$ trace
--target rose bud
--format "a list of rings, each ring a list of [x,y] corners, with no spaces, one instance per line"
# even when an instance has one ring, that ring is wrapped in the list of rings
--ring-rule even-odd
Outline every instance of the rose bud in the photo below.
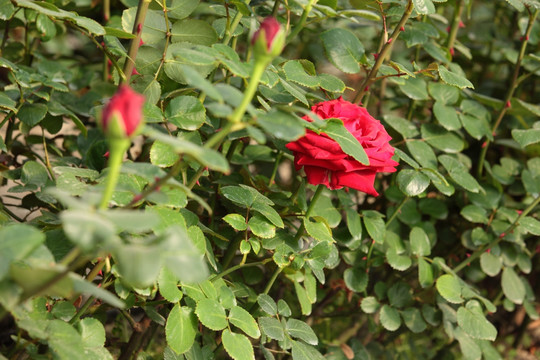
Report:
[[[268,17],[263,20],[259,29],[254,34],[251,42],[254,47],[254,52],[256,57],[261,56],[268,56],[275,57],[279,55],[283,49],[285,42],[285,33],[279,22],[273,17]]]
[[[143,120],[142,108],[145,100],[144,96],[139,94],[134,91],[127,85],[122,85],[114,96],[109,101],[103,110],[101,121],[101,126],[104,132],[108,137],[125,138],[130,137],[135,134],[142,124]]]
[[[379,195],[374,187],[375,178],[377,173],[384,172],[388,173],[396,171],[397,162],[393,160],[394,148],[388,143],[391,139],[382,124],[371,116],[366,109],[339,98],[340,99],[318,103],[312,107],[312,111],[323,119],[337,118],[342,120],[345,128],[359,141],[368,156],[369,165],[362,164],[354,158],[343,151],[338,143],[323,132],[319,134],[308,129],[304,137],[287,144],[286,147],[293,152],[295,168],[298,172],[303,166],[308,182],[313,185],[323,184],[330,189],[352,188],[374,196]],[[306,115],[303,120],[312,121]]]

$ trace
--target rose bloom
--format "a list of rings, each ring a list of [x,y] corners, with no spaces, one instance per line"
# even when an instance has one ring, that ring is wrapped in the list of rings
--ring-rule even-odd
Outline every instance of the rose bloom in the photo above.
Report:
[[[145,98],[143,95],[139,94],[126,85],[122,85],[117,92],[109,101],[103,110],[102,117],[102,125],[104,133],[108,133],[109,124],[113,117],[117,118],[127,137],[131,136],[139,126],[143,119],[142,108],[144,104]]]
[[[303,167],[309,183],[314,185],[323,184],[330,189],[338,189],[346,187],[358,190],[374,196],[379,195],[373,186],[376,174],[380,172],[395,172],[398,163],[390,158],[394,155],[394,148],[388,143],[391,139],[381,123],[370,115],[365,108],[359,106],[344,100],[340,97],[339,99],[318,103],[312,107],[312,111],[323,119],[338,118],[342,120],[346,129],[358,140],[363,147],[369,159],[369,165],[364,165],[349,155],[343,152],[339,144],[324,133],[319,134],[307,129],[305,136],[293,142],[288,143],[286,147],[293,152],[295,166],[297,171]],[[306,115],[303,119],[311,121]]]
[[[262,30],[264,30],[265,37],[267,49],[269,52],[273,44],[274,39],[278,32],[282,30],[280,23],[273,17],[270,16],[264,19],[259,28],[254,34],[251,42],[253,46],[259,37]]]

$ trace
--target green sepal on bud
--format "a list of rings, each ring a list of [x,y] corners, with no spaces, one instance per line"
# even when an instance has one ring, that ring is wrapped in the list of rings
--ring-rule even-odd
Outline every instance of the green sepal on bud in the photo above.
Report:
[[[278,21],[273,17],[268,17],[263,20],[259,29],[253,35],[252,42],[255,60],[258,61],[263,59],[269,62],[274,58],[280,55],[285,45],[286,38],[284,29]]]

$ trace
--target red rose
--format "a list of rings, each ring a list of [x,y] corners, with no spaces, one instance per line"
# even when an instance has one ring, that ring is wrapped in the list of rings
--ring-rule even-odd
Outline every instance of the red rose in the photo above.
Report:
[[[303,167],[309,183],[314,185],[323,184],[332,189],[339,189],[343,187],[349,187],[375,196],[379,195],[373,186],[377,172],[395,172],[398,163],[390,158],[394,155],[394,148],[388,143],[391,139],[381,123],[370,115],[366,109],[339,98],[340,99],[318,103],[312,107],[312,111],[323,119],[338,118],[342,120],[346,129],[358,140],[363,147],[369,159],[369,165],[365,165],[343,152],[339,144],[323,133],[318,134],[310,130],[306,130],[306,135],[296,141],[288,143],[286,147],[293,152],[295,165],[297,171]],[[305,120],[311,121],[306,115]]]
[[[114,131],[111,126],[111,121],[117,121],[121,134],[114,134],[119,135],[130,136],[137,130],[143,119],[142,110],[145,100],[144,96],[139,94],[134,91],[127,85],[124,85],[119,88],[117,92],[109,101],[103,110],[101,123],[103,130],[106,134],[110,134]]]

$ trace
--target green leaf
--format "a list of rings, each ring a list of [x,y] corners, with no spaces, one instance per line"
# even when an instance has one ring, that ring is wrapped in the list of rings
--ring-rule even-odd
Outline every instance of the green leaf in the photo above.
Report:
[[[222,103],[223,99],[221,95],[208,80],[205,79],[200,73],[190,66],[184,65],[182,68],[183,75],[187,84],[196,88],[202,91],[211,98]]]
[[[275,318],[271,317],[259,317],[259,324],[262,332],[268,337],[280,341],[284,341],[285,337],[283,326],[281,322]]]
[[[337,142],[340,146],[343,152],[351,156],[355,159],[361,163],[365,165],[369,165],[369,160],[367,155],[365,151],[360,143],[345,127],[342,120],[338,119],[327,119],[325,122],[325,127],[321,129],[324,133]]]
[[[451,303],[456,304],[462,303],[464,301],[461,295],[461,285],[459,280],[455,276],[448,274],[444,274],[438,278],[436,283],[436,287],[440,295],[446,300]]]
[[[380,313],[380,320],[381,324],[386,330],[391,331],[396,331],[401,325],[401,319],[398,311],[394,308],[386,304],[382,306]]]
[[[414,333],[419,333],[424,331],[427,327],[427,325],[423,318],[420,310],[416,308],[408,308],[403,310],[401,314],[404,322],[407,327]]]
[[[60,359],[65,359],[82,360],[86,359],[85,351],[81,336],[72,326],[65,322],[60,320],[53,320],[48,323],[47,330],[48,342],[53,354]]]
[[[315,239],[320,241],[324,241],[333,242],[332,233],[329,227],[324,218],[318,216],[314,217],[304,218],[303,224],[308,234]]]
[[[197,304],[196,311],[195,311],[198,317],[202,324],[212,330],[216,331],[221,330],[227,327],[228,323],[226,314],[225,310],[221,304],[215,300],[211,299],[201,299]]]
[[[168,0],[167,3],[167,13],[169,18],[180,19],[186,18],[188,16],[196,9],[200,2],[200,0]]]
[[[228,214],[222,219],[226,222],[237,231],[244,231],[247,229],[247,225],[246,220],[243,216],[239,214],[231,213],[232,214]]]
[[[103,243],[106,243],[114,239],[115,233],[114,224],[104,217],[98,214],[89,212],[85,210],[67,210],[61,213],[60,217],[64,225],[64,232],[73,243],[84,249],[91,249]]]
[[[276,228],[274,225],[265,218],[259,215],[255,215],[250,218],[248,222],[248,225],[252,233],[256,236],[267,239],[271,238],[275,236]]]
[[[295,291],[299,302],[301,307],[301,311],[303,315],[307,315],[311,314],[312,308],[312,304],[310,300],[307,295],[307,293],[305,289],[300,283],[295,281],[293,284],[294,284]]]
[[[8,20],[14,14],[15,10],[14,6],[13,5],[10,0],[0,0],[0,20]]]
[[[392,307],[398,308],[402,308],[411,304],[413,300],[412,297],[412,290],[411,286],[404,282],[400,281],[391,286],[387,292],[389,303]]]
[[[417,161],[425,168],[437,169],[438,163],[437,158],[431,146],[424,141],[408,141],[406,144],[409,151],[416,161]]]
[[[358,267],[354,267],[346,269],[343,275],[346,286],[351,290],[355,292],[363,292],[367,287],[369,278],[367,273],[365,269]]]
[[[423,15],[431,14],[435,13],[435,7],[432,1],[430,0],[413,0],[414,9],[418,14]]]
[[[287,141],[294,141],[301,137],[305,134],[305,129],[301,122],[302,120],[293,114],[291,113],[275,109],[271,109],[269,112],[256,118],[257,123],[269,134],[279,139]]]
[[[152,145],[150,152],[150,162],[154,165],[166,168],[171,166],[175,164],[179,157],[172,146],[168,144],[159,141],[155,141]]]
[[[422,124],[421,130],[422,138],[426,141],[433,147],[441,150],[448,153],[457,153],[462,151],[465,147],[465,143],[462,138],[458,136],[455,132],[449,132],[441,126],[434,124]]]
[[[445,129],[450,130],[456,130],[460,129],[462,125],[458,116],[458,114],[454,107],[445,105],[443,102],[436,101],[433,107],[433,112],[437,120]]]
[[[341,93],[345,91],[346,90],[346,86],[344,82],[342,80],[335,76],[330,74],[323,73],[318,75],[320,83],[320,87],[327,91],[335,93]]]
[[[413,100],[429,100],[429,94],[428,96],[426,81],[421,78],[410,78],[403,80],[403,85],[399,85],[400,90],[409,98]]]
[[[257,297],[257,301],[259,305],[263,311],[270,315],[276,315],[278,311],[277,304],[269,295],[262,293]]]
[[[531,234],[538,236],[540,236],[540,222],[536,219],[529,216],[524,216],[519,222],[519,226]]]
[[[381,244],[384,242],[385,234],[386,233],[384,220],[380,217],[378,213],[370,211],[362,211],[364,224],[368,233],[371,237],[376,243]]]
[[[0,94],[0,108],[2,108],[7,109],[16,113],[17,111],[16,107],[17,103],[9,97],[3,92],[1,93]],[[12,4],[8,1],[10,5]]]
[[[431,265],[427,261],[422,258],[418,258],[418,276],[419,282],[422,288],[426,288],[431,286],[433,284],[434,280],[433,269]]]
[[[463,126],[468,133],[474,138],[478,140],[485,136],[490,139],[494,139],[493,138],[490,127],[488,121],[484,118],[480,118],[464,114],[459,114],[459,118]]]
[[[92,19],[85,17],[77,15],[72,16],[73,21],[79,26],[87,30],[91,34],[99,36],[104,35],[106,34],[106,30],[99,23]]]
[[[182,129],[191,131],[196,130],[202,126],[206,119],[206,111],[200,100],[195,97],[189,96],[179,96],[170,101],[164,113],[165,117],[172,123]]]
[[[461,209],[460,214],[466,219],[471,222],[478,223],[487,223],[487,211],[479,206],[473,204],[465,206]]]
[[[295,319],[291,318],[287,320],[286,330],[289,335],[294,338],[300,339],[311,345],[318,345],[318,339],[314,331],[309,325],[302,321]]]
[[[379,308],[380,304],[376,298],[376,297],[372,296],[368,296],[363,299],[361,303],[361,310],[368,314],[372,314],[376,312]]]
[[[470,175],[468,170],[466,166],[456,159],[448,155],[440,155],[439,160],[450,176],[455,182],[470,192],[477,193],[483,190],[475,178]]]
[[[207,21],[195,19],[189,19],[180,21],[174,23],[171,29],[171,40],[173,43],[182,42],[188,42],[203,45],[211,45],[215,43],[218,37],[216,32],[212,26]]]
[[[520,278],[516,273],[514,269],[510,267],[505,267],[502,274],[501,282],[504,295],[511,301],[516,304],[522,304],[525,298],[526,294],[526,290],[524,285]]]
[[[292,341],[292,360],[325,360],[326,358],[322,356],[318,350],[314,347],[303,343],[298,341]]]
[[[412,264],[412,261],[410,257],[406,255],[398,254],[395,249],[389,248],[386,252],[386,258],[388,262],[388,263],[392,268],[397,270],[400,271],[404,271],[408,269]]]
[[[412,253],[418,256],[427,256],[431,254],[431,244],[429,239],[427,235],[423,229],[419,227],[413,227],[409,235]]]
[[[443,66],[438,66],[438,72],[440,76],[441,80],[450,85],[457,87],[461,89],[466,88],[470,88],[474,89],[473,84],[469,80],[462,76],[456,73],[452,72],[448,70]]]
[[[328,59],[340,70],[346,73],[354,74],[360,72],[360,67],[359,63],[364,53],[364,48],[362,44],[352,32],[348,30],[340,28],[334,28],[324,32],[320,35]]]
[[[18,110],[17,116],[23,123],[30,127],[37,125],[45,116],[47,112],[47,105],[40,103],[36,103],[30,104],[32,103],[25,102],[22,107]]]
[[[160,293],[166,300],[172,303],[177,303],[183,298],[183,294],[178,288],[178,280],[171,271],[164,267],[161,270],[158,279],[158,285]]]
[[[494,341],[497,336],[497,329],[486,319],[479,302],[475,300],[472,300],[467,303],[465,307],[461,306],[457,311],[457,321],[459,326],[472,338],[477,339]]]
[[[228,162],[227,161],[222,154],[212,149],[206,149],[191,142],[180,138],[175,138],[149,128],[146,128],[144,132],[147,136],[168,144],[172,146],[177,153],[190,155],[196,160],[200,162],[201,164],[217,171],[226,172],[230,171]]]
[[[106,336],[105,329],[100,321],[94,318],[87,317],[81,320],[77,323],[77,327],[82,339],[83,344],[85,348],[99,348],[105,346]]]
[[[194,314],[192,309],[188,307],[182,307],[178,304],[176,304],[169,313],[165,328],[166,338],[168,346],[173,349],[176,353],[181,354],[190,349],[194,342],[197,332],[197,319]]]
[[[319,77],[308,74],[304,68],[301,62],[297,60],[290,60],[283,65],[283,69],[285,73],[287,80],[294,82],[300,85],[312,88],[317,88],[320,86],[320,82]]]
[[[222,334],[222,342],[225,349],[229,355],[235,360],[255,360],[255,358],[252,344],[247,337],[241,334],[232,333],[229,329],[225,329]]]
[[[540,128],[532,128],[527,130],[513,129],[512,132],[512,136],[517,143],[523,148],[527,147],[528,145],[535,144],[540,142]]]
[[[39,187],[43,186],[48,182],[49,178],[48,172],[44,166],[35,161],[28,161],[23,164],[21,175],[21,182],[26,185],[35,185]]]
[[[236,326],[242,330],[248,335],[253,338],[259,338],[261,334],[260,333],[259,329],[255,320],[251,315],[251,314],[244,309],[238,306],[234,306],[231,310],[228,318],[231,323]]]
[[[155,10],[148,10],[146,14],[144,25],[142,31],[142,39],[145,44],[150,45],[157,44],[166,38],[167,29],[164,14],[163,16],[163,11]],[[137,11],[137,7],[132,7],[123,11],[122,18],[122,27],[124,31],[131,33],[132,31]]]
[[[482,358],[482,354],[481,350],[476,341],[466,334],[460,327],[456,327],[453,331],[455,338],[458,340],[461,352],[465,360],[479,360]]]
[[[435,99],[437,103],[448,105],[454,104],[459,100],[460,94],[460,90],[453,86],[438,82],[430,82],[428,85],[428,90],[431,96]]]
[[[399,172],[396,180],[399,188],[403,193],[409,196],[416,196],[424,192],[429,185],[430,181],[429,177],[421,172],[416,170],[404,169]]]

